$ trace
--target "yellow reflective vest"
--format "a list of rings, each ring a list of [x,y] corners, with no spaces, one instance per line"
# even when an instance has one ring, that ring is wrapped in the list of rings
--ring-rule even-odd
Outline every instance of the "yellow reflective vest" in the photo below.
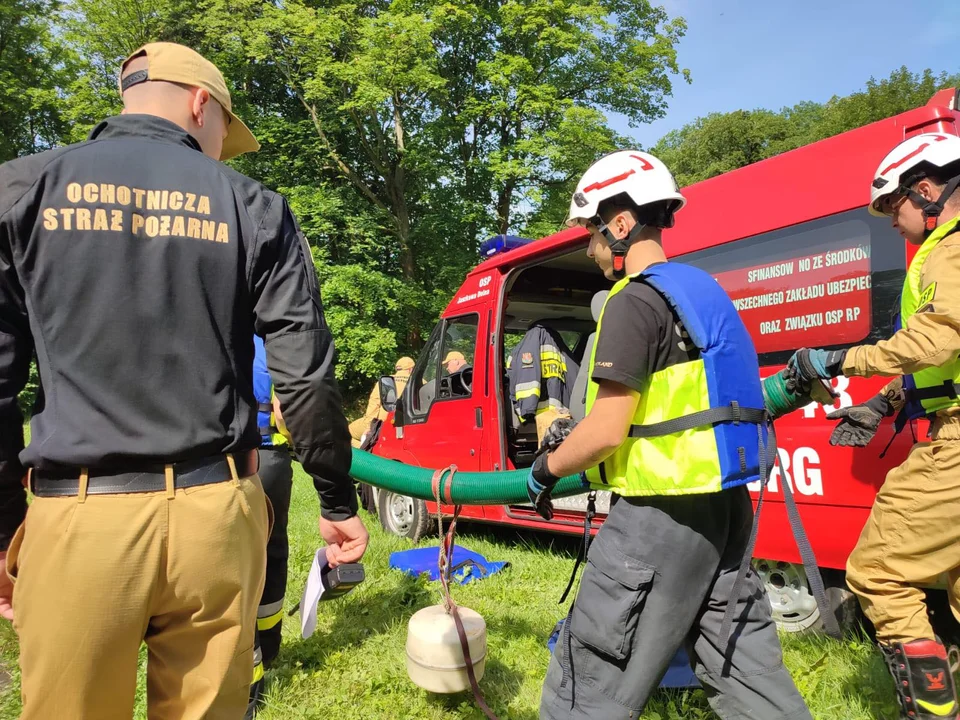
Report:
[[[960,360],[955,359],[945,365],[925,369],[904,377],[904,390],[907,403],[904,409],[905,417],[915,418],[960,404],[957,391],[960,384]],[[901,299],[900,323],[904,326],[912,316],[931,302],[936,294],[936,282],[921,288],[923,266],[927,258],[940,241],[948,235],[959,230],[960,215],[936,228],[923,243],[912,260],[905,278]]]
[[[677,263],[661,263],[618,281],[608,295],[598,322],[597,337],[590,359],[586,409],[589,414],[597,395],[599,385],[592,379],[597,347],[602,336],[604,315],[612,298],[631,282],[642,281],[652,286],[674,310],[701,354],[697,359],[667,367],[651,374],[642,390],[629,437],[609,458],[585,473],[590,486],[628,496],[678,495],[712,493],[758,480],[772,461],[764,457],[767,429],[757,356],[751,339],[731,301],[713,277],[698,268]]]

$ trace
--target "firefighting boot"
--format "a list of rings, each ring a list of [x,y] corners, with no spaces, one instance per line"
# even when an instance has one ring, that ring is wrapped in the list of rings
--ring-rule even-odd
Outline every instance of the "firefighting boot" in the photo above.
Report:
[[[913,720],[960,720],[960,705],[957,698],[955,685],[946,649],[938,640],[918,640],[907,643],[894,643],[889,646],[880,646],[895,682],[901,710],[901,717]]]
[[[243,720],[253,720],[263,704],[264,700],[263,693],[265,685],[264,670],[259,630],[255,630],[254,667],[253,676],[253,680],[249,688],[249,692],[248,705]]]

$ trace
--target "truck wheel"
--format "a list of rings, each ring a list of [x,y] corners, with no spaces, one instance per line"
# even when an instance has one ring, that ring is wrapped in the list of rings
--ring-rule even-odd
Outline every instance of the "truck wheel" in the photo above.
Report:
[[[823,620],[815,599],[810,589],[803,566],[791,563],[754,559],[754,567],[765,586],[770,603],[773,618],[778,628],[786,632],[795,633],[807,631],[819,631],[823,629]],[[822,570],[827,604],[837,619],[842,631],[855,626],[859,619],[859,609],[856,597],[845,587],[842,571]]]
[[[378,501],[378,514],[382,527],[389,532],[397,536],[409,538],[416,542],[430,532],[433,524],[432,519],[423,500],[400,495],[390,491],[380,490]]]

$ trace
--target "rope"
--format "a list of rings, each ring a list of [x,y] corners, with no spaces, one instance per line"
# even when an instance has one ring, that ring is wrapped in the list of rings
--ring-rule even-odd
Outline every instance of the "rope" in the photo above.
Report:
[[[432,487],[437,506],[437,521],[440,540],[439,560],[438,560],[444,608],[448,614],[452,616],[457,632],[464,658],[466,671],[476,703],[489,720],[499,720],[485,702],[476,677],[469,647],[469,643],[457,605],[451,595],[449,585],[454,547],[456,523],[462,509],[462,505],[455,505],[452,519],[445,534],[443,528],[443,517],[441,502],[442,497],[451,498],[453,481],[457,470],[455,464],[434,472],[432,479]],[[446,476],[446,493],[443,487]]]
[[[451,571],[456,523],[463,506],[454,506],[454,514],[446,534],[443,529],[443,516],[441,504],[443,479],[449,473],[448,484],[451,484],[457,470],[455,465],[435,471],[432,478],[432,485],[437,505],[437,522],[439,534],[439,557],[438,562],[442,591],[442,598],[444,606],[448,614],[452,614],[457,605],[450,594],[449,581]]]
[[[563,604],[574,584],[581,562],[586,562],[591,542],[591,533],[592,521],[596,514],[596,491],[591,491],[588,496],[587,509],[585,516],[583,541],[579,550],[568,584],[561,597],[558,604]],[[562,673],[560,688],[565,688],[572,678],[571,670],[572,650],[572,643],[570,631],[571,621],[575,600],[571,604],[564,622],[558,642],[562,641],[565,645],[565,651],[560,662]],[[575,707],[575,689],[571,683],[571,699],[570,710]]]

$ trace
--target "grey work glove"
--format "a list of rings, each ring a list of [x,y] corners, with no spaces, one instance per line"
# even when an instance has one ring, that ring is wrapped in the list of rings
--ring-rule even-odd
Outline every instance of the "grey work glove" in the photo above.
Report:
[[[577,422],[571,418],[562,417],[554,421],[545,433],[533,465],[529,474],[527,486],[528,497],[538,513],[546,520],[551,520],[553,516],[553,507],[551,495],[554,486],[559,479],[550,472],[547,466],[547,458],[549,453],[557,449],[570,433]]]
[[[562,417],[555,420],[545,432],[539,448],[538,454],[555,451],[571,432],[577,423],[572,418]]]
[[[827,420],[841,420],[832,432],[829,442],[831,446],[865,447],[874,437],[883,418],[892,415],[894,411],[893,406],[887,397],[881,394],[877,394],[867,402],[836,410],[826,415]]]
[[[539,515],[549,522],[553,517],[552,491],[559,478],[551,473],[547,466],[548,453],[541,453],[536,458],[528,476],[527,487],[528,497]]]
[[[818,379],[828,380],[843,374],[842,367],[847,351],[843,350],[828,351],[820,349],[814,349],[802,348],[795,353],[788,362],[788,367],[805,383],[809,383]]]

